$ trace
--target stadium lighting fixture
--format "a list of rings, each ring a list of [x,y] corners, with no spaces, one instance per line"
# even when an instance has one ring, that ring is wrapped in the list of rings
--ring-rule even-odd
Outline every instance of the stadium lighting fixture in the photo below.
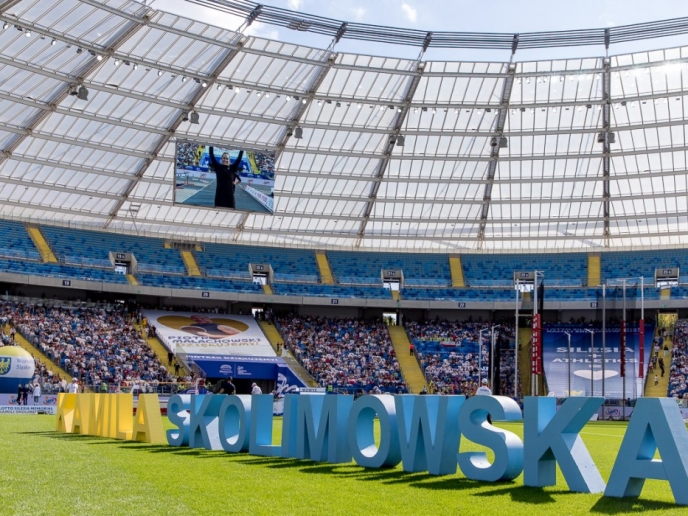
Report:
[[[76,50],[76,52],[77,54],[81,54],[83,50],[81,47],[78,47]]]
[[[159,77],[162,76],[163,73],[162,70],[158,70],[157,74]]]
[[[361,109],[362,108],[362,104],[360,103],[358,103],[357,108],[357,109]]]
[[[302,98],[302,104],[306,104],[307,102],[308,101],[304,98],[303,100]]]
[[[103,57],[103,56],[99,54],[97,55],[96,56],[97,61],[102,61]]]
[[[115,59],[114,64],[116,66],[118,66],[120,62],[120,60],[119,59]]]
[[[183,76],[182,78],[182,82],[186,82],[187,79],[186,76]]]
[[[190,123],[193,124],[199,124],[199,116],[197,112],[193,111],[190,114]]]
[[[208,85],[207,81],[203,80],[201,83],[201,86],[204,88],[208,86]]]
[[[77,97],[78,99],[87,101],[88,99],[88,91],[85,86],[82,85],[78,90]]]
[[[54,46],[56,43],[56,39],[53,38],[51,41],[51,46]]]
[[[74,96],[78,95],[78,89],[77,85],[70,85],[69,88],[69,92],[68,90],[69,95],[73,95]]]
[[[25,35],[27,38],[31,37],[31,31],[29,30],[28,29],[25,33]]]
[[[133,65],[133,69],[136,70],[137,70],[138,66],[135,62]]]
[[[4,22],[3,26],[3,30],[7,29],[9,27],[9,23],[8,22]]]

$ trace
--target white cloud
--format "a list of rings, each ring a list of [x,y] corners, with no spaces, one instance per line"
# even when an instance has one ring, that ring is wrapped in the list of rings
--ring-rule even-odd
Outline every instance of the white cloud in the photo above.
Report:
[[[405,14],[408,20],[412,22],[413,23],[415,23],[417,19],[417,10],[410,5],[405,2],[402,2],[401,7]]]
[[[355,19],[358,20],[363,20],[366,14],[367,14],[367,10],[365,8],[361,7],[356,7],[352,9],[351,10],[352,14]]]
[[[303,0],[288,0],[288,5],[290,9],[295,10],[299,10],[303,3]]]

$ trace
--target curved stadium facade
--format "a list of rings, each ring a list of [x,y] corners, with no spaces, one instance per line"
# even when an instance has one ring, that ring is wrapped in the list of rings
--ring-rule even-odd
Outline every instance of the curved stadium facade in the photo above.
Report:
[[[685,109],[688,47],[613,55],[614,44],[688,33],[688,18],[606,29],[524,34],[490,34],[426,32],[339,22],[242,1],[196,1],[244,18],[332,37],[332,45],[324,49],[267,40],[207,25],[129,1],[55,0],[39,2],[0,1],[0,66],[5,79],[0,86],[0,216],[4,223],[3,281],[60,287],[65,279],[79,289],[195,299],[210,291],[220,299],[299,304],[307,298],[357,298],[356,305],[455,309],[459,303],[494,309],[513,301],[513,271],[542,269],[552,289],[547,298],[585,309],[599,297],[597,286],[621,278],[647,278],[648,301],[664,306],[654,282],[655,269],[683,267],[686,260],[687,205]],[[274,154],[273,213],[205,208],[175,203],[177,143],[189,141]],[[351,54],[336,51],[342,37],[417,46],[421,53],[417,60]],[[504,48],[513,58],[504,62],[446,62],[423,60],[424,51],[430,48]],[[600,57],[526,62],[517,60],[519,49],[597,44]],[[274,271],[274,296],[249,286],[251,263],[268,264]],[[112,273],[116,252],[137,255],[137,287]],[[60,264],[45,263],[22,226],[37,224]],[[405,283],[399,301],[382,288],[384,270],[402,271]],[[200,264],[199,276],[192,276],[175,248],[186,245]],[[317,255],[324,255],[334,276],[332,284],[325,280]],[[681,303],[681,286],[673,288],[670,303]]]

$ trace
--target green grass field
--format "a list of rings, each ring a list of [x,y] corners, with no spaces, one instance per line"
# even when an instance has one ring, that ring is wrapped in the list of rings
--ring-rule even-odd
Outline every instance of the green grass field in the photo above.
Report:
[[[569,493],[561,475],[554,488],[538,489],[523,487],[521,477],[510,483],[488,484],[467,480],[462,474],[438,477],[422,473],[405,473],[400,466],[392,470],[366,470],[354,464],[336,465],[289,459],[268,458],[114,440],[96,437],[55,433],[55,416],[3,415],[0,419],[0,444],[2,451],[0,467],[0,515],[120,515],[217,515],[226,514],[343,515],[366,514],[395,515],[506,515],[526,514],[530,515],[621,514],[651,511],[655,514],[688,514],[688,509],[675,506],[668,482],[647,481],[640,499],[614,499],[601,496]],[[603,477],[608,478],[626,427],[625,423],[601,422],[589,424],[581,434]],[[504,424],[506,428],[522,436],[520,424]],[[478,449],[472,443],[462,440],[461,450]],[[281,419],[276,419],[275,434],[281,433]]]

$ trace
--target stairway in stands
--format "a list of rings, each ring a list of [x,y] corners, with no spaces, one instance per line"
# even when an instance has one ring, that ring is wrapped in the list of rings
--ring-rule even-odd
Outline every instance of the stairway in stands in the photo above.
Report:
[[[186,268],[188,276],[200,277],[201,275],[200,269],[196,261],[194,256],[191,251],[181,250],[180,251],[181,256]]]
[[[453,256],[449,258],[451,276],[452,280],[452,287],[465,287],[465,282],[460,256]]]
[[[409,354],[410,342],[405,330],[402,326],[388,325],[387,327],[400,367],[403,378],[407,386],[409,393],[419,393],[423,388],[428,386],[417,359]]]
[[[42,259],[43,263],[58,263],[58,261],[49,245],[45,239],[38,226],[27,224],[26,229]]]
[[[174,368],[174,360],[170,366],[168,360],[168,350],[157,337],[151,337],[145,338],[144,339],[163,365],[172,377],[176,376]],[[179,362],[181,367],[180,373],[186,374],[190,371],[181,360]],[[140,333],[142,329],[141,325],[134,324],[134,326]]]
[[[588,254],[588,269],[587,286],[590,287],[597,286],[601,284],[601,254]]]
[[[324,251],[317,251],[315,255],[319,270],[321,278],[321,283],[328,285],[334,284],[334,280],[327,256]]]
[[[268,321],[259,321],[259,324],[266,337],[277,354],[278,348],[282,350],[282,353],[277,355],[282,357],[295,375],[301,379],[308,387],[317,387],[317,383],[313,378],[298,362],[291,354],[289,351],[284,349],[284,342],[282,337],[275,325]]]
[[[674,327],[678,316],[677,312],[672,314],[659,314],[657,332],[662,328],[667,329],[668,337],[664,339],[664,342],[659,351],[659,356],[664,358],[665,370],[664,376],[662,378],[660,368],[656,367],[652,373],[647,373],[644,396],[647,397],[667,397],[669,389],[669,381],[671,362],[673,343],[672,335],[674,334]],[[669,347],[665,357],[663,349],[664,343]],[[655,387],[654,380],[655,374],[658,379],[658,383]],[[654,349],[651,353],[654,354]]]
[[[71,382],[72,376],[59,366],[53,362],[50,358],[45,355],[38,349],[32,345],[22,336],[17,332],[15,335],[15,343],[30,353],[34,358],[39,360],[45,365],[47,369],[51,371],[55,374],[59,374],[66,382]],[[9,325],[7,325],[4,333],[9,334]]]

